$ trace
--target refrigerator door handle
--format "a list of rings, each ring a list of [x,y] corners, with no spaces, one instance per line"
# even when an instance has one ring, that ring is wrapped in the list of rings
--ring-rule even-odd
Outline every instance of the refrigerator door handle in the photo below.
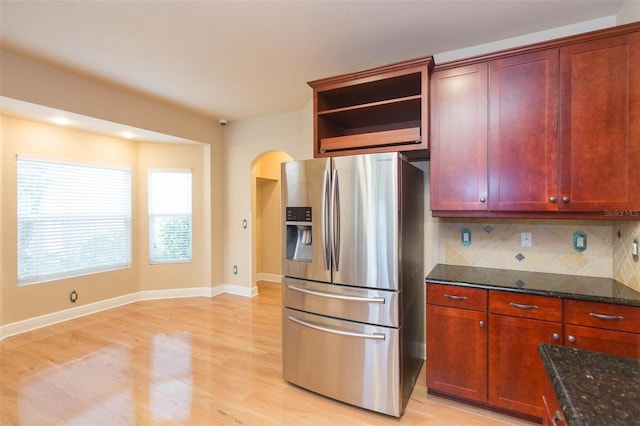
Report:
[[[330,172],[325,169],[324,174],[322,200],[321,224],[322,232],[322,247],[325,271],[330,269],[330,258],[331,254],[330,249],[330,242],[328,236],[329,222],[328,218],[330,206],[329,202],[330,194]]]
[[[339,270],[340,248],[340,202],[339,191],[338,172],[335,168],[333,171],[331,198],[332,218],[332,255],[336,272]]]
[[[339,295],[328,293],[320,292],[312,290],[304,289],[291,284],[290,283],[287,287],[292,290],[300,292],[311,295],[334,299],[335,299],[353,302],[362,302],[378,304],[385,304],[385,299],[381,297],[376,297],[372,298],[352,296]]]
[[[288,319],[302,326],[317,330],[318,331],[345,336],[366,339],[381,340],[385,340],[385,335],[380,333],[367,334],[345,331],[322,326],[314,324],[304,321],[292,316],[288,316]]]

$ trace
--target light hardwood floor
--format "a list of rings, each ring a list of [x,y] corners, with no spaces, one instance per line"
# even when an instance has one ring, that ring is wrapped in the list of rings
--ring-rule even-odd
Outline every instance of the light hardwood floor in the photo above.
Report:
[[[257,425],[531,425],[531,423],[430,395],[426,392],[424,368],[403,416],[400,420],[347,405],[315,394],[284,382],[281,373],[281,300],[280,285],[272,283],[260,283],[258,296],[251,299],[232,295],[222,295],[212,298],[190,298],[139,302],[11,337],[0,342],[0,372],[1,376],[0,425],[130,425],[134,424]]]

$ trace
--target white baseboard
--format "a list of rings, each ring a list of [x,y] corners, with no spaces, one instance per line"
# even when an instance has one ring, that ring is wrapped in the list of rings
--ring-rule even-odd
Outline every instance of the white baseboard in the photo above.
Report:
[[[257,286],[248,287],[229,284],[223,284],[213,287],[199,287],[179,289],[157,290],[142,291],[76,307],[0,326],[0,340],[12,336],[87,315],[110,309],[143,300],[153,300],[173,298],[196,297],[213,297],[225,293],[248,297],[252,297],[258,294]]]
[[[257,276],[257,280],[260,281],[271,281],[280,283],[282,279],[282,275],[277,274],[265,273],[258,273]]]

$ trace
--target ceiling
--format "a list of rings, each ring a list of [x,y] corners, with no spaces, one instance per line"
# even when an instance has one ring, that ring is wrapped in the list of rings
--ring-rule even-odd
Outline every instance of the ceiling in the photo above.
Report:
[[[135,90],[217,118],[224,118],[230,121],[298,110],[308,102],[312,93],[306,82],[423,56],[435,54],[614,15],[624,2],[615,0],[556,0],[394,1],[119,1],[16,1],[0,0],[0,41],[4,49],[45,61]]]

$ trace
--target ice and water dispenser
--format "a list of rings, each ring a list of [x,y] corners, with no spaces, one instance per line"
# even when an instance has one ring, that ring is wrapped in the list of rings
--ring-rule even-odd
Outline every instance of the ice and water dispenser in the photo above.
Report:
[[[287,260],[310,262],[312,261],[312,214],[311,207],[286,207],[286,256]]]

